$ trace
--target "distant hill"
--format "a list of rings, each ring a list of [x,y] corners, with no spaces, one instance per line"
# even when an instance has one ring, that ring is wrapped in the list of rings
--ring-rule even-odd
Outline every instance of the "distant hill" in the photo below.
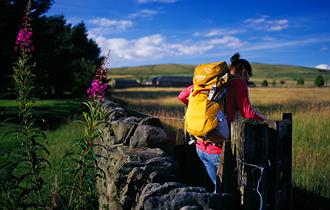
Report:
[[[314,80],[317,75],[323,75],[328,82],[330,78],[330,71],[322,70],[317,69],[313,68],[285,65],[261,64],[257,63],[253,63],[252,66],[253,70],[253,74],[252,81],[258,82],[262,80],[267,80],[270,82],[277,80],[277,83],[281,80],[291,83],[295,83],[295,80],[301,77],[305,80],[305,84],[312,84]],[[132,67],[112,68],[109,72],[110,78],[122,78],[141,79],[145,79],[157,76],[167,75],[176,76],[192,76],[194,67],[193,65],[181,64],[162,64],[158,65],[151,65]]]
[[[110,70],[110,74],[113,75],[127,75],[142,76],[140,75],[147,76],[153,76],[170,75],[175,76],[173,75],[187,76],[191,76],[193,73],[194,66],[192,65],[180,64],[162,64],[158,65],[150,65],[144,66],[130,67],[114,68]]]
[[[317,69],[313,68],[304,67],[287,65],[262,64],[258,64],[254,63],[253,65],[252,63],[253,74],[253,78],[264,79],[283,79],[290,80],[290,79],[294,80],[299,78],[300,77],[307,81],[314,81],[315,77],[319,75],[321,75],[328,79],[330,78],[330,71]]]

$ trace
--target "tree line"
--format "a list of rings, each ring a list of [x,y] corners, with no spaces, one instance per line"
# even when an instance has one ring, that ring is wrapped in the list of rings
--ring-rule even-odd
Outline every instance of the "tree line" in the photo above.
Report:
[[[97,67],[101,61],[100,54],[100,50],[95,41],[87,37],[87,30],[85,24],[82,22],[76,25],[73,25],[67,22],[64,16],[46,16],[45,14],[50,8],[54,0],[31,0],[31,14],[33,34],[32,38],[34,50],[33,53],[33,58],[37,65],[34,74],[36,75],[34,84],[35,86],[34,96],[44,98],[79,97],[85,95],[86,90],[92,79]],[[9,93],[13,92],[13,65],[17,59],[17,54],[14,49],[15,47],[15,41],[21,22],[25,10],[26,0],[0,0],[0,32],[1,36],[0,41],[0,97],[11,97]]]

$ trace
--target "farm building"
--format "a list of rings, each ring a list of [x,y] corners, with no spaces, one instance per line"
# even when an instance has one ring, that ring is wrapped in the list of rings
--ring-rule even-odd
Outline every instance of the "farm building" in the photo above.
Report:
[[[109,84],[110,87],[113,88],[120,88],[137,87],[141,85],[135,80],[125,79],[110,79]]]
[[[143,82],[143,85],[148,86],[158,86],[156,85],[157,83],[158,77],[153,77],[155,78],[149,79]]]
[[[162,76],[158,77],[155,77],[145,82],[144,85],[150,86],[167,87],[184,87],[192,84],[192,77],[186,76]]]

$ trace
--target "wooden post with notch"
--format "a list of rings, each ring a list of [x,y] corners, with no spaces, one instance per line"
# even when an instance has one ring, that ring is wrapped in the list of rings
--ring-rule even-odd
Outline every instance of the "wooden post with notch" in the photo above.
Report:
[[[236,161],[237,175],[237,189],[239,192],[242,209],[247,210],[258,210],[261,204],[262,209],[266,209],[267,199],[267,181],[268,159],[268,126],[263,123],[245,119],[243,120],[236,121],[231,124],[231,141],[232,153]],[[257,187],[259,178],[261,186]],[[261,200],[257,191],[259,191],[262,197]],[[261,174],[261,167],[264,168]]]
[[[266,210],[288,210],[292,209],[292,119],[292,113],[284,113],[282,120],[276,122],[276,128],[270,128],[266,124],[245,119],[233,122],[231,125],[231,141],[225,141],[223,145],[223,152],[219,162],[218,173],[218,191],[221,193],[230,193],[234,195],[238,198],[240,209],[249,210],[261,209]],[[263,168],[263,172],[259,188],[256,187],[261,174],[261,168]],[[259,194],[257,194],[257,189],[261,193],[262,203]]]

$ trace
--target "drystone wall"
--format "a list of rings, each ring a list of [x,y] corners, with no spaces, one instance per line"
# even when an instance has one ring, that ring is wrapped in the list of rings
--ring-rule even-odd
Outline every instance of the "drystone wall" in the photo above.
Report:
[[[166,133],[162,124],[159,119],[148,117],[144,118],[132,116],[124,109],[112,101],[108,101],[106,104],[109,110],[106,124],[102,126],[103,136],[99,143],[103,145],[105,149],[100,149],[96,152],[108,158],[106,159],[98,159],[99,166],[103,169],[106,174],[106,179],[97,179],[97,189],[99,193],[99,197],[100,209],[122,210],[131,209],[157,210],[162,209],[194,210],[201,209],[235,209],[233,205],[233,197],[225,194],[216,194],[208,192],[202,187],[196,187],[188,186],[180,181],[178,173],[179,169],[177,161],[166,152],[174,144]]]

